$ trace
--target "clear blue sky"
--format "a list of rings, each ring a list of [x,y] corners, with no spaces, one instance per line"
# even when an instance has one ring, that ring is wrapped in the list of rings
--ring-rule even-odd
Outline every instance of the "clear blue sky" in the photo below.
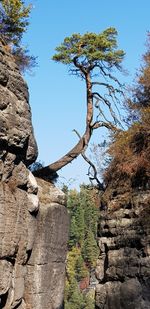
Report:
[[[27,32],[24,36],[24,42],[28,47],[32,54],[38,57],[38,67],[34,70],[34,74],[25,76],[29,86],[30,96],[30,103],[32,110],[32,116],[35,134],[37,140],[39,151],[39,155],[38,159],[47,164],[54,161],[67,152],[76,143],[77,138],[71,130],[76,129],[82,134],[84,130],[85,114],[85,89],[84,84],[81,80],[69,75],[65,66],[53,62],[51,58],[55,51],[55,47],[59,45],[63,40],[65,36],[68,36],[75,32],[100,32],[111,26],[116,28],[118,32],[118,39],[119,47],[126,52],[124,67],[128,70],[130,74],[124,77],[124,82],[131,83],[141,62],[141,57],[145,50],[146,33],[150,28],[150,0],[125,1],[115,0],[106,1],[96,0],[78,0],[74,1],[66,0],[48,1],[33,0],[34,9],[32,11],[29,28]],[[59,173],[67,179],[74,178],[76,179],[75,185],[84,181],[87,182],[86,173],[87,167],[82,159],[78,159]],[[95,142],[101,141],[101,131],[96,136]]]

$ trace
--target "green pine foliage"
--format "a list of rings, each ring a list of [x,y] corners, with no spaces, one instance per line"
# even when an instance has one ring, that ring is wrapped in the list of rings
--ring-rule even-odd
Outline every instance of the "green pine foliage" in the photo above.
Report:
[[[32,5],[26,5],[24,0],[0,0],[0,39],[2,38],[5,43],[5,44],[8,49],[12,54],[21,72],[24,72],[25,70],[29,70],[35,66],[36,64],[36,59],[34,56],[30,55],[28,49],[21,44],[22,39],[23,35],[26,31],[29,24],[29,19],[32,7]]]
[[[101,33],[95,34],[97,33],[88,32],[83,35],[79,33],[72,34],[72,36],[65,38],[63,43],[59,47],[55,48],[57,53],[52,57],[56,62],[60,62],[64,64],[72,64],[75,58],[78,58],[78,63],[84,67],[88,68],[90,66],[101,65],[101,61],[109,63],[110,67],[115,66],[119,68],[121,62],[124,56],[124,52],[121,50],[117,50],[117,42],[116,38],[117,36],[117,32],[115,28],[111,27]]]
[[[0,33],[4,36],[6,40],[12,44],[13,44],[18,47],[23,34],[26,30],[29,23],[28,19],[31,11],[31,5],[25,5],[24,1],[20,0],[0,0],[1,4],[0,13],[1,20]]]
[[[85,238],[84,244],[82,250],[82,254],[84,259],[89,267],[91,268],[96,266],[96,262],[98,258],[99,250],[96,240],[92,231],[92,230],[89,229]]]
[[[80,290],[76,280],[74,279],[72,279],[69,286],[67,293],[68,299],[66,303],[65,304],[65,309],[83,309],[85,308],[85,304],[84,297]]]
[[[85,308],[83,309],[95,309],[95,300],[93,296],[94,295],[91,295],[87,294],[85,300]]]
[[[77,259],[75,265],[75,277],[77,281],[78,282],[79,282],[83,279],[89,276],[89,272],[87,266],[86,268],[85,262],[81,254],[81,250],[80,253],[80,254]]]
[[[96,261],[98,257],[99,251],[97,242],[96,237],[96,233],[98,218],[98,204],[96,204],[97,194],[96,190],[91,188],[92,187],[82,185],[80,191],[72,190],[67,193],[68,202],[67,205],[70,216],[71,223],[70,228],[69,249],[67,261],[67,274],[65,294],[65,309],[74,309],[78,308],[89,309],[94,309],[94,300],[90,295],[86,295],[84,290],[88,287],[91,269],[95,266]]]

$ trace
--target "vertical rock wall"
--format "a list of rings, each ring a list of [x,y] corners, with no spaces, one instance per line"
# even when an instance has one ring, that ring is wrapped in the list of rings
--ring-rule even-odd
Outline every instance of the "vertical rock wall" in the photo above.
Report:
[[[0,309],[11,309],[15,308],[24,309],[50,309],[61,308],[63,300],[64,274],[68,228],[68,216],[64,205],[65,203],[63,194],[50,184],[45,182],[39,181],[39,195],[37,181],[27,167],[27,166],[36,160],[37,154],[37,146],[34,137],[31,119],[31,114],[29,102],[28,88],[21,75],[11,56],[7,51],[3,43],[0,41]],[[40,195],[43,189],[42,186],[47,189],[46,198],[44,193]]]
[[[62,192],[43,180],[38,180],[40,208],[37,218],[38,221],[35,241],[32,253],[27,266],[27,273],[25,285],[25,301],[27,305],[27,309],[54,309],[63,308],[63,293],[64,289],[65,267],[65,263],[67,250],[68,226],[69,223],[68,218],[67,210],[65,206],[65,196]]]
[[[103,309],[146,309],[150,308],[150,191],[142,191],[122,194],[110,199],[105,207],[105,210],[101,211],[98,234],[99,234],[99,240],[100,254],[99,259],[97,262],[96,275],[99,282],[96,288],[96,308]]]

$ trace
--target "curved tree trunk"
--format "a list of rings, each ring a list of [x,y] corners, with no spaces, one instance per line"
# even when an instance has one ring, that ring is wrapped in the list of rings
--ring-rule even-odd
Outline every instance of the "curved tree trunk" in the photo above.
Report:
[[[53,163],[34,172],[34,175],[41,178],[45,178],[50,179],[54,177],[55,177],[57,171],[64,167],[65,166],[70,163],[82,153],[88,145],[89,142],[92,134],[92,130],[93,110],[93,105],[92,88],[92,84],[90,78],[90,74],[86,72],[85,77],[86,84],[87,98],[87,105],[86,124],[86,128],[85,132],[76,145],[66,154],[61,158]]]
[[[56,172],[65,166],[70,163],[80,155],[88,144],[91,137],[90,127],[89,129],[88,127],[84,134],[76,145],[66,154],[61,158],[53,163],[34,172],[34,175],[41,178],[53,178],[53,174],[54,176]]]

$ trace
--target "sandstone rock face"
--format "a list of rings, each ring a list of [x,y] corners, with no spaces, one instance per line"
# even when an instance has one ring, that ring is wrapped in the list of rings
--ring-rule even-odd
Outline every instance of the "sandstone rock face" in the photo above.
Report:
[[[126,194],[117,196],[108,202],[108,208],[102,211],[99,227],[99,240],[100,254],[98,262],[97,260],[96,276],[99,281],[99,283],[96,288],[96,308],[105,309],[146,309],[150,308],[150,225],[150,191],[136,192],[131,194],[130,197]]]
[[[37,155],[37,148],[33,133],[33,130],[31,120],[31,112],[29,104],[29,98],[28,89],[27,85],[23,79],[12,58],[9,53],[7,53],[0,42],[0,140],[1,156],[2,160],[7,160],[7,169],[12,167],[15,160],[15,156],[17,156],[16,160],[24,162],[26,164],[30,164],[36,159]],[[7,174],[11,172],[10,168],[7,172]],[[5,172],[4,175],[3,177],[7,177]]]
[[[68,228],[69,224],[67,210],[65,206],[65,197],[63,193],[52,185],[43,180],[38,180],[40,208],[37,218],[38,221],[35,241],[31,256],[27,266],[27,274],[25,282],[25,293],[24,297],[27,309],[57,309],[63,308],[63,293],[64,289],[65,267],[67,248]]]
[[[11,56],[5,49],[4,45],[0,42],[0,309],[42,309],[61,308],[63,303],[63,296],[66,250],[68,234],[68,217],[65,206],[65,202],[63,193],[50,184],[41,181],[37,181],[27,167],[30,163],[34,162],[37,156],[37,147],[33,132],[29,102],[28,88],[16,66]]]

